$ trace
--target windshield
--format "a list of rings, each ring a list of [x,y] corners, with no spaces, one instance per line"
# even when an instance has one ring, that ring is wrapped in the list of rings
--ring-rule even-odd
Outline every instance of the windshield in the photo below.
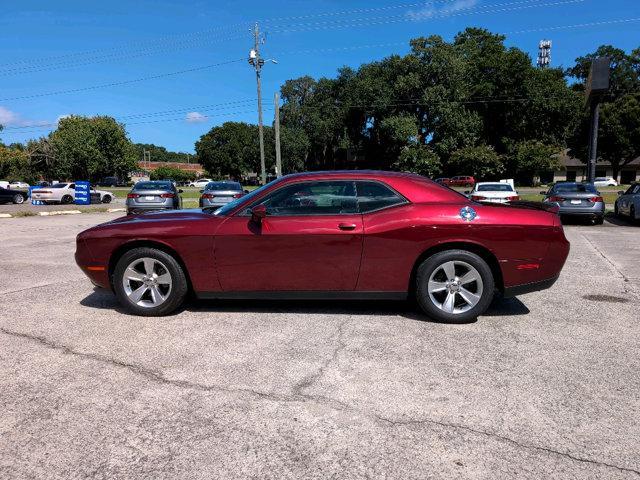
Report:
[[[213,215],[220,216],[224,216],[235,209],[240,203],[246,202],[251,203],[252,199],[260,195],[266,188],[271,186],[273,182],[265,185],[231,202],[224,205],[213,212]]]
[[[242,191],[242,188],[240,184],[235,182],[211,182],[206,185],[205,190],[216,190],[221,191],[223,190]]]
[[[565,184],[556,184],[552,190],[559,193],[597,193],[596,187],[592,184],[576,183],[567,183]]]
[[[502,184],[492,184],[478,185],[477,187],[477,191],[484,191],[507,192],[513,192],[513,189],[510,184],[500,183]]]
[[[134,190],[165,190],[171,188],[171,184],[168,182],[139,182],[134,186]]]

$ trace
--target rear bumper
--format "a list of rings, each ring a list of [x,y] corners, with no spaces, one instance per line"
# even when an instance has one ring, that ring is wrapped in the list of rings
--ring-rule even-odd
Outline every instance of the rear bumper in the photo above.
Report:
[[[504,288],[504,297],[508,298],[524,294],[542,290],[552,287],[559,277],[559,275],[552,278],[516,286],[508,287]]]
[[[605,213],[605,204],[598,204],[597,206],[589,207],[577,207],[559,206],[559,215],[564,216],[603,216]]]
[[[128,212],[137,213],[142,213],[151,211],[170,210],[176,209],[176,207],[172,205],[158,205],[154,206],[150,205],[140,206],[135,206],[127,205],[126,207]]]

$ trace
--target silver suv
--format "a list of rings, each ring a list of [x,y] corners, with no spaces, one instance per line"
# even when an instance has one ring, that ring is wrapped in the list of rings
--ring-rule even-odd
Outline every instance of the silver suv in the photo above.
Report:
[[[618,192],[620,196],[616,199],[615,206],[615,214],[628,216],[633,220],[640,220],[640,183],[634,183],[628,188],[626,192],[622,191]]]

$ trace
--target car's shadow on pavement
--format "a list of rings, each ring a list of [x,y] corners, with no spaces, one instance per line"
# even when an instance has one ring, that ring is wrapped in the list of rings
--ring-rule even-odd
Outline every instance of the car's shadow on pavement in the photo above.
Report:
[[[636,226],[633,221],[629,218],[618,216],[612,213],[605,214],[605,222],[613,225],[620,226]]]
[[[241,313],[284,313],[307,314],[350,315],[396,315],[418,321],[435,322],[422,313],[415,301],[408,300],[404,301],[315,300],[311,301],[290,300],[199,300],[191,298],[170,317],[186,311],[190,312]],[[518,298],[504,298],[497,294],[492,303],[483,316],[493,317],[527,315],[530,311]],[[120,306],[114,295],[109,291],[96,287],[93,292],[81,300],[80,304],[88,308],[115,310],[123,314],[129,314],[126,310]]]

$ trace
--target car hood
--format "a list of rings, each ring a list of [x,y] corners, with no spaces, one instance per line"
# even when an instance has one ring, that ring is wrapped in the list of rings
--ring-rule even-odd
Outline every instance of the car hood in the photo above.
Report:
[[[211,219],[216,217],[210,213],[206,213],[201,209],[184,209],[180,210],[163,210],[155,211],[139,214],[134,214],[119,218],[107,223],[107,224],[122,223],[137,223],[160,222],[192,221],[197,220]]]

